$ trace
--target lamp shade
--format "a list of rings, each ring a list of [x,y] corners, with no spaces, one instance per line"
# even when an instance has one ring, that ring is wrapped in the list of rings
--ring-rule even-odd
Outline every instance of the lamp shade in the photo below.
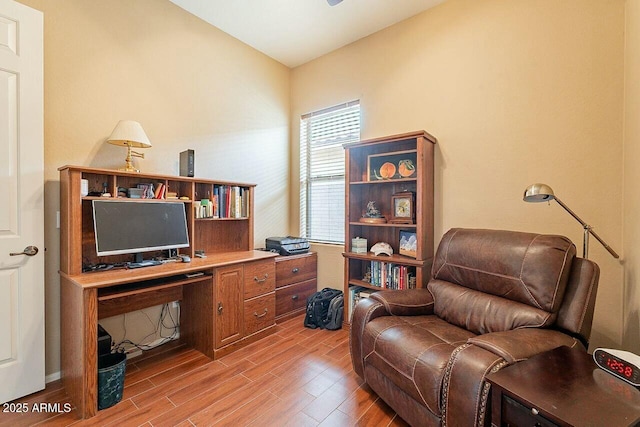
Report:
[[[109,144],[133,147],[144,148],[148,148],[152,146],[140,123],[130,120],[120,120],[107,140]]]
[[[537,183],[527,187],[524,193],[523,200],[527,202],[535,203],[540,202],[550,201],[556,199],[553,190],[548,185],[544,184]]]

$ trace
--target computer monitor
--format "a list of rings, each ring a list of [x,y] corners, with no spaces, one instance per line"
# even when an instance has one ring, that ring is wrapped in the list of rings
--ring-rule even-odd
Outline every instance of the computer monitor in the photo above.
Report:
[[[122,200],[94,200],[92,204],[96,247],[97,256],[102,256],[124,254],[139,254],[143,252],[189,247],[189,239],[185,209],[185,204],[176,202],[130,201]]]

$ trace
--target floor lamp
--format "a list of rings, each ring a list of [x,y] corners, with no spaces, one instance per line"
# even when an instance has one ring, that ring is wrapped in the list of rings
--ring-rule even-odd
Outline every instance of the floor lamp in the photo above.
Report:
[[[605,242],[593,230],[591,226],[587,224],[579,217],[555,195],[552,189],[548,185],[539,183],[528,186],[524,193],[523,199],[525,202],[536,203],[554,200],[563,208],[582,225],[584,230],[583,251],[583,258],[588,258],[589,240],[589,234],[593,235],[605,248],[614,258],[618,259],[619,255]]]

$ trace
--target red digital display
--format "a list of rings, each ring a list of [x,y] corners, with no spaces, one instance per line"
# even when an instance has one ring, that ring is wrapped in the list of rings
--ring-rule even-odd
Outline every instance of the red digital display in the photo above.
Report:
[[[612,370],[626,377],[627,378],[631,379],[633,375],[633,368],[620,361],[617,360],[612,357],[606,357],[605,362],[608,367]]]
[[[594,353],[594,359],[598,365],[598,366],[620,378],[626,380],[637,387],[640,386],[640,367],[630,362],[620,358],[603,349],[597,349]]]

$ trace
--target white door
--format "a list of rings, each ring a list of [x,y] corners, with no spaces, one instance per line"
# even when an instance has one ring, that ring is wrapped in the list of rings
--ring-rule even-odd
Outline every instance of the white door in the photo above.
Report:
[[[0,402],[6,402],[44,388],[44,265],[43,168],[43,18],[42,13],[11,0],[0,0]],[[11,253],[21,253],[29,246],[37,247],[39,251],[34,255],[19,254],[12,257]]]

